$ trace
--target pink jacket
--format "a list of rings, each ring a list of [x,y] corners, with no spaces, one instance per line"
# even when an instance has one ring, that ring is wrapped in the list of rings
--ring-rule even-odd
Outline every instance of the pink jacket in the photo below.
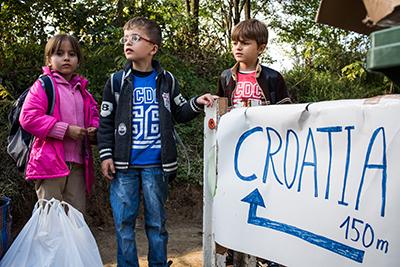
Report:
[[[27,180],[38,179],[48,179],[57,178],[69,175],[69,169],[65,161],[63,140],[48,137],[49,132],[60,119],[60,115],[58,86],[63,86],[56,83],[51,71],[48,67],[43,67],[43,74],[47,75],[52,79],[55,90],[55,100],[54,111],[52,115],[46,115],[48,103],[46,93],[40,82],[36,81],[31,88],[24,102],[19,120],[22,127],[36,137],[32,146],[25,174]],[[80,88],[84,105],[84,120],[85,128],[92,127],[98,128],[99,124],[99,117],[96,102],[87,90],[88,81],[83,77],[79,76],[81,86]],[[91,148],[86,137],[84,141],[84,151],[83,155],[84,159],[86,188],[88,193],[90,193],[94,180],[93,158]]]

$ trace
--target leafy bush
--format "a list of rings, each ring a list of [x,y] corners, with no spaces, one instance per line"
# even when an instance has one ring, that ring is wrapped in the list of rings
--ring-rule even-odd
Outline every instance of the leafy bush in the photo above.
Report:
[[[336,73],[329,71],[317,71],[312,69],[301,67],[296,67],[285,74],[285,78],[291,95],[295,101],[300,103],[321,101],[343,99],[365,98],[393,92],[392,84],[380,75],[371,73],[367,74],[365,78],[354,79],[350,79],[347,77],[341,77]]]

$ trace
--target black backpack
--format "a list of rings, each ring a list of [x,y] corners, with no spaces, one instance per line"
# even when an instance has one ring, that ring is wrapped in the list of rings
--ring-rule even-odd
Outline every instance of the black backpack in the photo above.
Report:
[[[8,115],[8,121],[10,126],[10,130],[7,139],[7,150],[8,154],[12,157],[16,164],[18,171],[24,172],[29,156],[30,148],[33,142],[34,136],[26,131],[22,128],[19,122],[19,118],[22,108],[23,104],[28,93],[30,89],[30,87],[23,92],[13,104],[11,109]],[[48,108],[46,114],[52,114],[54,109],[55,96],[55,92],[53,82],[49,76],[44,75],[39,77],[39,81],[42,83],[42,87],[45,89],[48,101]]]

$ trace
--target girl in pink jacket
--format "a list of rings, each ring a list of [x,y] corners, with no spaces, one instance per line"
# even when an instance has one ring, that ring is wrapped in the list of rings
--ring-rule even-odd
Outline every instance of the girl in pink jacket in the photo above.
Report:
[[[47,66],[43,67],[43,74],[49,76],[53,83],[55,91],[54,112],[50,115],[46,114],[48,105],[47,95],[40,81],[36,81],[31,88],[24,102],[19,120],[22,127],[35,136],[25,173],[28,180],[34,180],[36,193],[39,199],[49,199],[54,198],[68,202],[83,213],[86,206],[86,192],[90,192],[94,181],[93,160],[90,144],[95,142],[99,121],[97,105],[91,94],[87,90],[88,81],[83,77],[75,73],[81,59],[81,52],[78,41],[72,36],[65,34],[58,34],[51,38],[45,46],[45,62]]]

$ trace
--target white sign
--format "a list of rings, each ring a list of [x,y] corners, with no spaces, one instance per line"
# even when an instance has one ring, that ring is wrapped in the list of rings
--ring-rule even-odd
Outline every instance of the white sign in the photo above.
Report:
[[[217,138],[218,148],[217,187],[213,209],[214,230],[216,242],[229,248],[274,261],[287,266],[400,266],[400,119],[400,100],[394,96],[381,98],[377,104],[367,100],[349,100],[322,102],[310,104],[280,105],[236,109],[223,116],[218,126]]]

